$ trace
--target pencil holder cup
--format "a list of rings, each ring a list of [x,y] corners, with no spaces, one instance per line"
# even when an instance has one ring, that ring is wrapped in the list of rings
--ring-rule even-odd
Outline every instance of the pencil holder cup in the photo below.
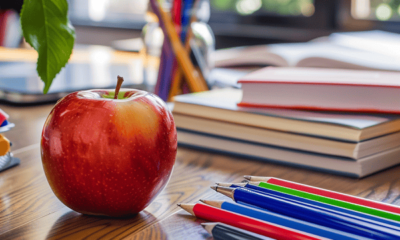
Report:
[[[193,22],[191,26],[194,38],[190,40],[190,44],[195,60],[201,71],[205,79],[207,79],[209,74],[211,70],[214,66],[211,56],[215,49],[215,37],[210,26],[206,23],[202,22]]]
[[[198,65],[205,77],[207,76],[214,65],[211,58],[212,52],[216,51],[215,50],[215,37],[212,30],[208,24],[203,22],[195,22],[191,24],[191,28],[193,33],[193,37],[190,41],[190,45],[192,53],[192,58],[194,58],[195,64]],[[148,22],[143,28],[142,33],[142,37],[146,50],[146,55],[156,56],[160,56],[164,39],[164,35],[162,30],[159,26],[158,22]]]
[[[146,53],[147,55],[156,56],[160,56],[161,54],[161,50],[164,39],[164,35],[161,28],[159,26],[158,22],[149,22],[143,27],[142,32],[142,38],[144,45],[146,49]]]

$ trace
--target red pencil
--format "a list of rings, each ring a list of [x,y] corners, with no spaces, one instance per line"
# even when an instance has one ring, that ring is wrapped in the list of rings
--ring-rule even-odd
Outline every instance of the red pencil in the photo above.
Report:
[[[371,200],[354,196],[336,192],[311,186],[301,184],[281,179],[269,177],[245,176],[246,179],[252,181],[260,181],[265,182],[276,185],[301,191],[318,195],[335,199],[356,204],[386,211],[398,214],[400,214],[400,207],[397,206]]]
[[[207,205],[199,203],[195,204],[177,204],[182,208],[193,215],[197,217],[205,219],[214,222],[220,222],[249,231],[265,236],[270,237],[277,239],[303,239],[326,239],[321,237],[313,235],[296,230],[259,220],[217,208]]]

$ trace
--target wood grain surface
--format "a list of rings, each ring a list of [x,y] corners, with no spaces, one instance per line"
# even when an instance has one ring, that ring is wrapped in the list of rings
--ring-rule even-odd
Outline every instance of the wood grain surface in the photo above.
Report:
[[[48,184],[41,165],[39,140],[43,124],[52,107],[51,105],[45,105],[34,107],[14,107],[1,105],[0,108],[7,112],[11,116],[10,121],[16,124],[16,128],[5,134],[13,143],[12,152],[21,159],[21,165],[0,173],[0,239],[71,239],[75,240],[86,239],[212,239],[200,225],[203,220],[194,218],[175,205],[180,202],[197,202],[200,198],[209,199],[227,199],[208,188],[215,182],[236,182],[241,181],[243,175],[253,175],[272,176],[367,198],[394,204],[400,205],[400,167],[395,167],[378,173],[362,179],[355,179],[307,170],[267,163],[184,148],[179,148],[175,165],[171,179],[163,191],[150,206],[136,216],[126,219],[117,219],[82,215],[71,210],[65,206],[55,197]]]

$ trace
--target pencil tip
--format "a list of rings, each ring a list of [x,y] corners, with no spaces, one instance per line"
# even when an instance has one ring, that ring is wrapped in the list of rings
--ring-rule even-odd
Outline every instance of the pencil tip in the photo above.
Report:
[[[213,222],[205,222],[200,224],[203,226],[215,225],[215,223]]]
[[[212,223],[208,222],[206,223],[201,223],[202,227],[210,234],[212,235],[212,230],[216,224],[217,223]]]
[[[214,190],[215,191],[217,191],[218,186],[211,186],[210,188]]]
[[[218,186],[220,183],[216,182],[215,184]]]
[[[181,207],[181,203],[178,203],[177,206]]]
[[[251,180],[251,176],[250,175],[246,175],[243,177],[247,180]]]
[[[203,199],[198,200],[203,203],[205,203],[205,200]]]

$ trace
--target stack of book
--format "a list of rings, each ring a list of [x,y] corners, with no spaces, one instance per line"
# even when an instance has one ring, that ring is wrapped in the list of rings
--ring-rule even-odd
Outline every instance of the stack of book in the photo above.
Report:
[[[400,73],[351,70],[316,69],[302,68],[265,68],[243,77],[240,82],[243,89],[219,89],[199,93],[182,95],[175,97],[173,113],[178,133],[178,143],[182,146],[190,147],[267,161],[287,164],[358,177],[362,177],[395,165],[400,163],[400,115],[388,113],[398,113],[400,109],[397,92],[400,91],[395,79],[400,79]],[[320,111],[324,109],[336,111]],[[306,109],[319,110],[312,111]]]

